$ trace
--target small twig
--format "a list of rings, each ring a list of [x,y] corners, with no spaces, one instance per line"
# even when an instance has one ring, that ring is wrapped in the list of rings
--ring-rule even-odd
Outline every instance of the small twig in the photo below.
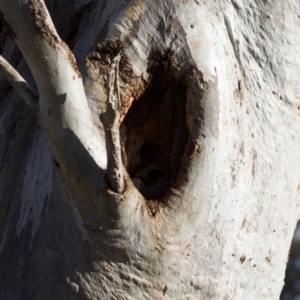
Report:
[[[38,96],[36,95],[35,94],[29,85],[23,77],[0,55],[0,72],[7,80],[12,86],[23,98],[31,108],[35,111],[38,100]]]
[[[122,194],[125,188],[124,179],[123,162],[122,164],[121,150],[120,137],[119,126],[121,111],[121,102],[119,88],[119,81],[118,76],[120,57],[118,54],[113,60],[108,76],[108,99],[107,108],[106,112],[100,115],[100,118],[104,126],[106,141],[107,157],[108,155],[107,171],[108,181],[113,191],[117,193]]]

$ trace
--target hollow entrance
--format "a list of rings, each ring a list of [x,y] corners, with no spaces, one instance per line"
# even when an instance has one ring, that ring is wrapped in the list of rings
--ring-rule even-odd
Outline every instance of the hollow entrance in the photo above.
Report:
[[[175,182],[180,169],[181,161],[189,137],[189,133],[186,123],[186,87],[182,84],[174,79],[172,75],[165,70],[159,68],[155,73],[150,83],[140,98],[134,101],[123,121],[121,125],[121,136],[123,147],[123,154],[124,164],[136,187],[146,199],[158,199],[163,197],[168,188]]]

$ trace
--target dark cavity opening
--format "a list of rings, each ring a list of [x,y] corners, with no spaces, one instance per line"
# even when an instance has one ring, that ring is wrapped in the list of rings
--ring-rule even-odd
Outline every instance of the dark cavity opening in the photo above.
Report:
[[[180,81],[175,79],[174,75],[166,68],[166,63],[161,63],[162,67],[157,68],[152,77],[148,86],[140,98],[134,101],[123,121],[121,127],[121,135],[123,147],[123,154],[124,164],[136,187],[146,199],[157,199],[162,198],[167,190],[176,181],[181,166],[181,162],[189,137],[189,132],[186,123],[186,87]]]

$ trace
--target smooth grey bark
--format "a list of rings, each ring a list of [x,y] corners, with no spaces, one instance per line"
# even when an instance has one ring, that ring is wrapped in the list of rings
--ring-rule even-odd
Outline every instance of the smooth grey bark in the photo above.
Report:
[[[27,62],[22,57],[16,69],[39,95],[37,117],[13,90],[9,90],[0,101],[0,267],[0,299],[277,299],[281,290],[289,245],[298,216],[300,159],[298,153],[300,142],[299,129],[299,28],[299,1],[280,2],[260,1],[173,1],[45,1],[55,26],[42,8],[42,1],[0,0],[1,15]],[[106,162],[113,155],[105,150],[105,130],[98,117],[106,112],[109,95],[107,74],[112,70],[112,61],[117,55],[121,56],[118,75],[121,102],[120,121],[121,150],[123,155],[125,191],[121,194],[107,181]],[[153,172],[161,176],[153,183],[148,179]],[[62,43],[66,41],[73,53]]]

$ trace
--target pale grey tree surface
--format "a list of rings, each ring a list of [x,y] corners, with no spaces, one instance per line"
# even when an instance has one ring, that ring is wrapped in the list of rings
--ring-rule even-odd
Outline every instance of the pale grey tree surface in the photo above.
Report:
[[[299,147],[300,143],[300,67],[299,54],[300,2],[295,0],[285,1],[251,0],[247,1],[169,0],[164,1],[144,0],[74,0],[46,1],[36,0],[0,0],[1,19],[0,70],[14,88],[0,77],[0,299],[275,299],[279,299],[290,242],[299,215],[300,165]]]

